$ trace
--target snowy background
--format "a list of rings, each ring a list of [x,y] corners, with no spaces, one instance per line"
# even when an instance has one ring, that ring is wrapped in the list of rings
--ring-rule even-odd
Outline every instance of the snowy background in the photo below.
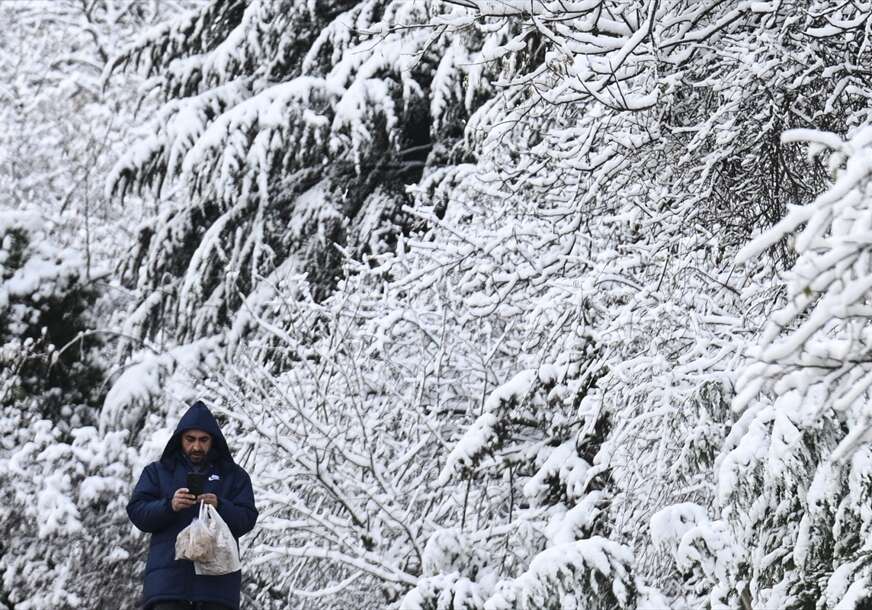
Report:
[[[148,540],[128,523],[124,509],[134,480],[161,449],[187,403],[199,397],[215,407],[237,460],[251,473],[262,518],[243,542],[245,610],[606,610],[861,610],[872,602],[872,5],[811,0],[4,0],[0,13],[0,610],[134,609]]]

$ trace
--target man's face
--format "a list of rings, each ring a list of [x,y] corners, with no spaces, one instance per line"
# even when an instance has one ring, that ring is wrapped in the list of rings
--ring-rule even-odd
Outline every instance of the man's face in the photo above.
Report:
[[[205,431],[194,429],[183,431],[181,438],[182,449],[184,454],[189,458],[191,462],[197,464],[202,462],[206,457],[212,445],[212,436]]]

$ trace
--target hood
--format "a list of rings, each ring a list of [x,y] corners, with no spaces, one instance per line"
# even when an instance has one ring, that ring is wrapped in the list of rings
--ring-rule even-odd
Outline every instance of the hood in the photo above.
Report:
[[[224,437],[214,416],[207,406],[201,401],[195,401],[181,418],[174,433],[168,442],[161,456],[160,461],[169,464],[177,457],[182,457],[181,436],[184,431],[194,429],[205,431],[212,436],[212,447],[207,458],[214,462],[234,462]]]

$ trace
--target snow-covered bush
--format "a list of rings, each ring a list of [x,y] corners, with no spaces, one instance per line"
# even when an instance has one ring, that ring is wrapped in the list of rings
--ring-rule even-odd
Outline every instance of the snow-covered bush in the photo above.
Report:
[[[91,337],[95,291],[86,280],[84,256],[73,250],[56,246],[44,220],[37,212],[6,210],[0,211],[0,355],[2,390],[0,401],[0,488],[5,492],[0,517],[0,530],[3,534],[0,568],[3,583],[0,601],[9,607],[42,610],[105,604],[131,594],[129,552],[121,547],[128,532],[124,510],[126,492],[130,482],[130,457],[123,432],[101,436],[95,428],[103,378],[99,343]]]
[[[3,585],[0,600],[11,608],[42,610],[93,607],[133,608],[136,596],[135,572],[139,546],[131,535],[125,511],[131,476],[131,453],[123,432],[101,436],[94,427],[80,426],[71,433],[45,419],[20,424],[13,434],[19,445],[10,448],[7,444],[0,454],[0,483],[6,494],[0,513],[0,528],[4,535],[0,565]]]
[[[96,297],[95,290],[88,284],[84,271],[84,260],[78,252],[52,245],[45,223],[37,212],[2,210],[0,214],[0,351],[7,378],[0,402],[4,407],[51,419],[56,422],[65,421],[70,428],[86,424],[88,420],[75,413],[77,405],[91,403],[100,384],[101,372],[93,351],[98,342],[85,333],[92,324],[89,309]]]

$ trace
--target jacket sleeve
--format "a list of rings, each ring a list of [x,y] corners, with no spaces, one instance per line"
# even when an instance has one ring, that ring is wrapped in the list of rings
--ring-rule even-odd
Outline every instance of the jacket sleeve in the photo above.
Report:
[[[218,512],[229,527],[234,536],[238,538],[252,530],[258,517],[258,512],[255,506],[252,485],[248,475],[241,467],[236,470],[233,483],[227,496],[218,496]]]
[[[156,464],[151,464],[144,469],[134,489],[131,499],[127,506],[127,513],[132,523],[140,530],[150,533],[156,533],[171,525],[175,516],[170,503],[172,499],[161,496],[159,479]]]

